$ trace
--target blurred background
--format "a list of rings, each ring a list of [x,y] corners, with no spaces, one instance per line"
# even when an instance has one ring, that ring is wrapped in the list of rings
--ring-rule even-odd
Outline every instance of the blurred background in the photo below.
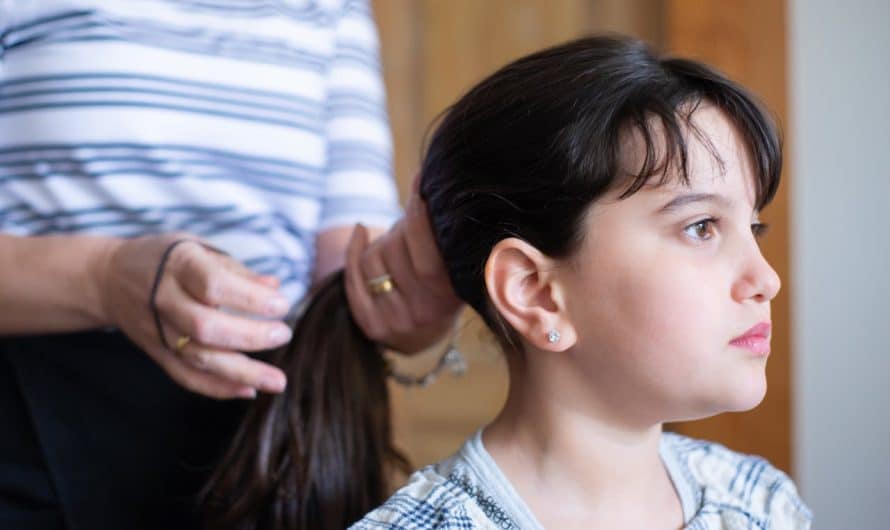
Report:
[[[781,191],[762,217],[772,226],[762,248],[785,283],[773,305],[774,339],[768,370],[769,389],[766,400],[754,411],[667,426],[686,435],[719,441],[735,450],[759,454],[792,475],[816,516],[816,528],[890,528],[881,509],[890,496],[890,329],[890,221],[887,217],[890,183],[887,156],[890,151],[890,0],[747,0],[374,0],[395,143],[395,168],[403,198],[420,162],[423,139],[433,119],[461,94],[499,66],[531,51],[589,33],[616,32],[637,36],[670,53],[705,60],[752,90],[774,113],[785,133],[786,161]],[[417,467],[453,453],[467,436],[495,416],[506,395],[505,365],[488,333],[468,311],[461,325],[460,344],[471,370],[461,378],[444,377],[428,389],[393,388],[397,420],[397,439]],[[401,370],[423,372],[435,362],[439,349],[400,363]]]

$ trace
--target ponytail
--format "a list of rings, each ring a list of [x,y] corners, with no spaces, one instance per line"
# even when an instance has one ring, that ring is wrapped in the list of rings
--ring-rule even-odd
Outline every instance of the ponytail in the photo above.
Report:
[[[289,376],[287,389],[279,395],[261,395],[247,413],[233,439],[232,444],[201,493],[207,528],[231,530],[321,530],[345,528],[384,501],[389,494],[388,478],[394,470],[409,471],[408,461],[393,447],[386,362],[379,347],[365,336],[350,314],[345,291],[343,271],[328,277],[309,297],[309,302],[295,327],[291,343],[276,352],[274,362]]]

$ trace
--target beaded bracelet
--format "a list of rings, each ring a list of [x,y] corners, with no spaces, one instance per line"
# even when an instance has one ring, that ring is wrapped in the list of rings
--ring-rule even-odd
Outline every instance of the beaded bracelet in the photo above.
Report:
[[[410,387],[415,386],[423,388],[428,386],[435,382],[441,372],[447,368],[453,376],[461,376],[466,373],[468,367],[466,361],[461,353],[455,346],[455,338],[452,337],[438,361],[435,367],[425,374],[418,376],[408,374],[400,373],[394,370],[391,361],[389,364],[389,375],[397,383],[403,386]]]

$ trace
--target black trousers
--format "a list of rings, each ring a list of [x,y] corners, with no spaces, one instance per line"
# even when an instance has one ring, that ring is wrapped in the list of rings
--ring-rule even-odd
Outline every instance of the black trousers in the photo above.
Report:
[[[91,332],[18,338],[0,338],[0,528],[28,530],[47,529],[197,529],[195,495],[228,444],[246,405],[242,402],[222,402],[198,396],[180,388],[152,361],[120,333]]]

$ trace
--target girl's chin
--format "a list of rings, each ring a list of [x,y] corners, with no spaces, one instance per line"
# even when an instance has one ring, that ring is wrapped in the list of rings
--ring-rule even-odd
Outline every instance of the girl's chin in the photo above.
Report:
[[[722,388],[719,395],[714,395],[698,400],[694,410],[688,410],[686,414],[682,414],[667,421],[673,422],[701,420],[727,412],[745,412],[757,407],[765,398],[767,386],[765,377],[751,379],[746,382],[738,381],[736,385],[732,387],[727,386]]]
[[[734,389],[735,391],[729,397],[726,412],[744,412],[755,408],[765,399],[767,388],[767,384],[765,374],[762,374],[751,381]]]

